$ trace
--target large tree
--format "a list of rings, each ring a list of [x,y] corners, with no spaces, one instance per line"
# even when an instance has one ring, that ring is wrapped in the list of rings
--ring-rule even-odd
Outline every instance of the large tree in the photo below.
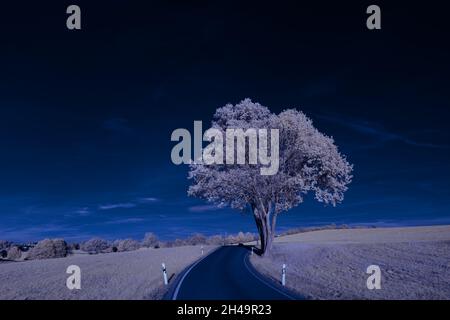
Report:
[[[289,109],[277,114],[271,113],[269,109],[257,103],[253,103],[250,99],[246,99],[236,105],[229,104],[216,110],[212,123],[212,127],[223,132],[228,128],[278,129],[279,135],[279,168],[277,173],[273,175],[262,175],[260,169],[262,165],[258,164],[210,165],[195,163],[190,166],[189,178],[193,181],[188,191],[189,195],[202,198],[220,207],[229,206],[236,209],[244,210],[248,208],[252,210],[260,238],[262,255],[270,252],[274,236],[276,223],[278,214],[288,210],[302,203],[305,195],[309,192],[313,192],[317,201],[334,206],[343,200],[343,196],[352,178],[352,166],[338,150],[333,139],[319,132],[313,125],[312,121],[301,112],[294,109]]]

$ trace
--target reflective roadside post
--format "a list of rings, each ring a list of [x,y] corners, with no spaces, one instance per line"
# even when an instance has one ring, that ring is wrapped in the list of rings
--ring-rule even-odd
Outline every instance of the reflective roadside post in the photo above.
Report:
[[[168,285],[168,281],[166,269],[165,263],[162,263],[162,268],[164,283],[166,285]]]
[[[282,278],[281,280],[282,286],[285,286],[286,274],[286,264],[283,264],[282,267]]]

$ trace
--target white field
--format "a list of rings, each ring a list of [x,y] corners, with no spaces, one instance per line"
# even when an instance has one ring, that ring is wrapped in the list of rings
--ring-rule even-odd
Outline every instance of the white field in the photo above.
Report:
[[[55,259],[0,263],[0,299],[122,299],[159,299],[165,292],[161,268],[161,263],[165,262],[169,278],[173,275],[172,280],[186,267],[201,257],[201,246],[185,246],[183,247],[152,249],[140,249],[136,251],[93,255],[84,254]],[[81,290],[69,290],[66,285],[66,280],[70,275],[65,273],[68,265],[78,265],[81,269]],[[216,247],[205,245],[204,250],[206,254]]]
[[[286,281],[287,286],[307,298],[316,299],[450,299],[450,226],[417,227],[326,230],[309,232],[281,237],[276,239],[272,256],[263,258],[254,255],[251,260],[255,267],[261,272],[277,280],[281,278],[281,264],[287,263]],[[381,290],[369,290],[366,283],[369,276],[366,272],[368,265],[378,265],[381,270]]]

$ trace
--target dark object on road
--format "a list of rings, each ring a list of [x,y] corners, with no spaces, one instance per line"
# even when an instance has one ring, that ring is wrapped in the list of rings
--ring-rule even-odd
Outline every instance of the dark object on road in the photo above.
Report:
[[[239,243],[238,246],[242,246],[241,247],[245,245],[243,243]]]

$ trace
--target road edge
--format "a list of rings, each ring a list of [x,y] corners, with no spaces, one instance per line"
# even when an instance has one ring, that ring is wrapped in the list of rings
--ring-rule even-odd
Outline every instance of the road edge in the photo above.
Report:
[[[224,246],[218,246],[218,247],[214,249],[207,254],[189,265],[178,274],[174,281],[169,287],[167,291],[163,296],[162,300],[177,300],[177,296],[181,286],[184,280],[191,270],[202,261],[210,255],[218,250]]]
[[[285,296],[290,300],[306,300],[306,298],[302,296],[290,289],[282,286],[272,278],[265,275],[260,272],[254,267],[249,258],[251,254],[247,253],[244,258],[244,264],[248,271],[257,279],[274,290]]]

